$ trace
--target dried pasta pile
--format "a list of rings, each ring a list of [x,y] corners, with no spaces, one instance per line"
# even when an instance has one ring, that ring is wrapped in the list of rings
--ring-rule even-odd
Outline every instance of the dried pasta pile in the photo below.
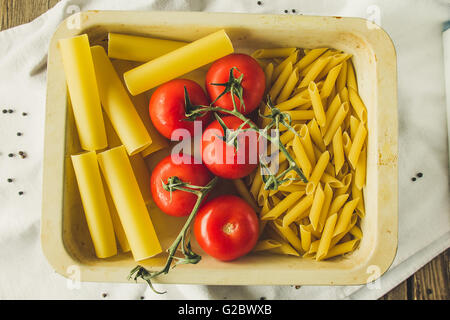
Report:
[[[313,258],[319,261],[354,251],[362,237],[360,222],[365,213],[363,190],[366,178],[367,138],[367,113],[366,108],[359,95],[354,69],[350,54],[327,48],[310,49],[281,48],[256,50],[252,56],[258,60],[265,71],[267,92],[276,108],[290,115],[296,134],[284,127],[280,126],[280,139],[308,179],[308,183],[302,182],[294,171],[290,171],[284,176],[292,179],[284,183],[276,190],[266,190],[259,169],[245,180],[249,191],[247,198],[251,195],[260,209],[261,229],[260,240],[254,250]],[[280,152],[279,161],[279,174],[289,166],[286,157]],[[267,105],[261,105],[260,112],[266,115],[269,111]],[[260,117],[260,124],[263,128],[267,120]]]

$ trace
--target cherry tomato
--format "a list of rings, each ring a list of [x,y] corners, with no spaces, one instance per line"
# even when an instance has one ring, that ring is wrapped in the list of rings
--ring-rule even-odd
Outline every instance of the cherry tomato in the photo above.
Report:
[[[236,179],[241,178],[247,175],[257,167],[259,158],[258,153],[258,132],[251,130],[239,133],[236,140],[236,144],[231,143],[227,143],[222,139],[230,135],[233,131],[227,130],[228,134],[225,134],[223,129],[218,120],[215,120],[207,127],[202,136],[202,149],[201,151],[203,162],[208,169],[215,175],[223,178],[232,179]],[[235,130],[239,128],[244,122],[235,116],[227,116],[222,118],[224,123],[228,129]],[[247,123],[242,129],[251,128]]]
[[[188,130],[192,137],[194,134],[194,122],[186,120],[185,113],[185,93],[184,89],[186,86],[190,101],[194,105],[209,105],[209,101],[201,86],[192,80],[184,79],[174,79],[159,86],[151,97],[149,105],[149,113],[153,124],[158,131],[165,137],[170,139],[174,130],[183,128]],[[211,116],[209,113],[195,120],[202,121],[202,130],[210,122]]]
[[[238,68],[233,70],[233,75],[236,79],[243,75],[241,85],[243,89],[243,99],[245,106],[241,106],[238,96],[234,95],[234,98],[238,111],[244,114],[248,114],[257,108],[261,101],[265,90],[265,76],[264,72],[256,60],[250,56],[245,54],[230,54],[214,62],[208,71],[206,77],[206,89],[211,100],[214,101],[222,93],[225,88],[224,86],[214,85],[214,83],[228,83],[230,76],[230,71],[233,67]],[[231,93],[228,92],[214,103],[215,106],[224,108],[230,110],[234,110]]]
[[[194,157],[187,155],[173,156],[169,155],[158,163],[154,169],[151,176],[151,192],[156,205],[164,212],[169,215],[176,216],[185,216],[190,214],[197,200],[197,196],[188,192],[180,190],[176,190],[172,191],[172,197],[163,187],[162,182],[167,183],[169,177],[175,176],[183,181],[192,185],[205,186],[212,178],[211,174],[203,164],[198,164],[194,163]]]
[[[253,249],[257,241],[259,232],[259,225],[257,216],[254,210],[242,199],[236,196],[226,195],[214,199],[208,202],[201,207],[194,221],[194,233],[197,241],[203,250],[211,256],[219,260],[228,261],[236,259],[246,254]]]

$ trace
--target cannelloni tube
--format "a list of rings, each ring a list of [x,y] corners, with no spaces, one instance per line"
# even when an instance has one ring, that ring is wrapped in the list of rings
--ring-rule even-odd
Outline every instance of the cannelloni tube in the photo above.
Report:
[[[141,94],[136,96],[131,96],[131,99],[138,113],[152,140],[152,144],[142,151],[141,156],[146,157],[152,153],[168,147],[168,141],[165,137],[161,136],[152,123],[149,116],[148,105],[149,101],[145,94]],[[114,60],[114,66],[121,79],[124,72],[130,69],[133,64],[129,61],[119,60]]]
[[[121,222],[132,251],[133,256],[136,261],[146,259],[158,254],[162,251],[161,247],[141,193],[124,146],[120,146],[103,152],[98,154],[98,159],[101,169],[106,181]]]
[[[88,226],[97,257],[101,258],[105,258],[113,256],[117,254],[117,249],[113,225],[104,190],[99,168],[98,167],[96,152],[92,151],[76,155],[72,155],[71,157],[80,194]]]
[[[131,94],[136,95],[153,88],[161,84],[178,77],[227,55],[233,53],[234,50],[231,41],[223,29],[195,41],[135,68],[126,72],[124,75],[125,82]]]
[[[150,136],[128,94],[106,53],[101,46],[93,46],[91,49],[98,86],[101,103],[123,145],[124,145],[129,155],[133,155],[138,153],[148,147],[152,142]]]
[[[128,35],[113,33],[108,33],[108,56],[111,58],[134,61],[141,62],[147,62],[179,48],[187,44],[186,42],[177,41],[160,39],[138,36]]]
[[[72,105],[76,125],[81,145],[84,150],[92,151],[107,148],[107,140],[103,120],[103,118],[94,67],[87,35],[83,34],[75,37],[59,40],[58,45],[61,53],[66,79],[67,85]]]

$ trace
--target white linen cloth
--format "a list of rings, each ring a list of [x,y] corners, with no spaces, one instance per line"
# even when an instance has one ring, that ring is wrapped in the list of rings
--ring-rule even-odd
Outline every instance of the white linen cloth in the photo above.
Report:
[[[257,1],[199,0],[127,0],[63,0],[50,10],[30,23],[0,32],[0,110],[13,109],[13,113],[0,113],[0,299],[138,299],[142,297],[149,299],[257,299],[263,297],[270,299],[377,299],[407,278],[450,245],[448,154],[443,64],[442,23],[450,18],[450,2],[417,0],[381,1],[320,0],[316,1],[264,1],[258,6]],[[58,24],[66,17],[77,10],[174,10],[351,16],[371,19],[382,26],[392,38],[396,47],[398,60],[399,134],[399,240],[397,256],[389,271],[373,284],[364,286],[303,286],[297,290],[294,286],[232,286],[154,285],[159,290],[168,290],[166,295],[156,295],[143,284],[82,283],[78,288],[69,284],[66,279],[54,272],[43,255],[40,244],[40,223],[42,159],[46,85],[46,55],[49,41]],[[413,182],[411,178],[421,171],[424,176]],[[24,160],[17,154],[23,150],[28,155]],[[8,157],[8,153],[14,153],[15,157]],[[14,178],[9,184],[7,178]]]

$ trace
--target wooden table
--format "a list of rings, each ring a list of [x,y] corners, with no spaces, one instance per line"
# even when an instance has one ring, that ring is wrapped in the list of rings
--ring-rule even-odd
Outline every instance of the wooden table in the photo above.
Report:
[[[409,278],[380,299],[391,300],[397,299],[404,300],[418,299],[416,300],[429,299],[447,300],[450,298],[449,279],[450,270],[449,263],[449,249],[437,257]],[[0,30],[4,30],[21,24],[29,22],[55,5],[60,0],[0,0],[0,19],[1,21]]]

